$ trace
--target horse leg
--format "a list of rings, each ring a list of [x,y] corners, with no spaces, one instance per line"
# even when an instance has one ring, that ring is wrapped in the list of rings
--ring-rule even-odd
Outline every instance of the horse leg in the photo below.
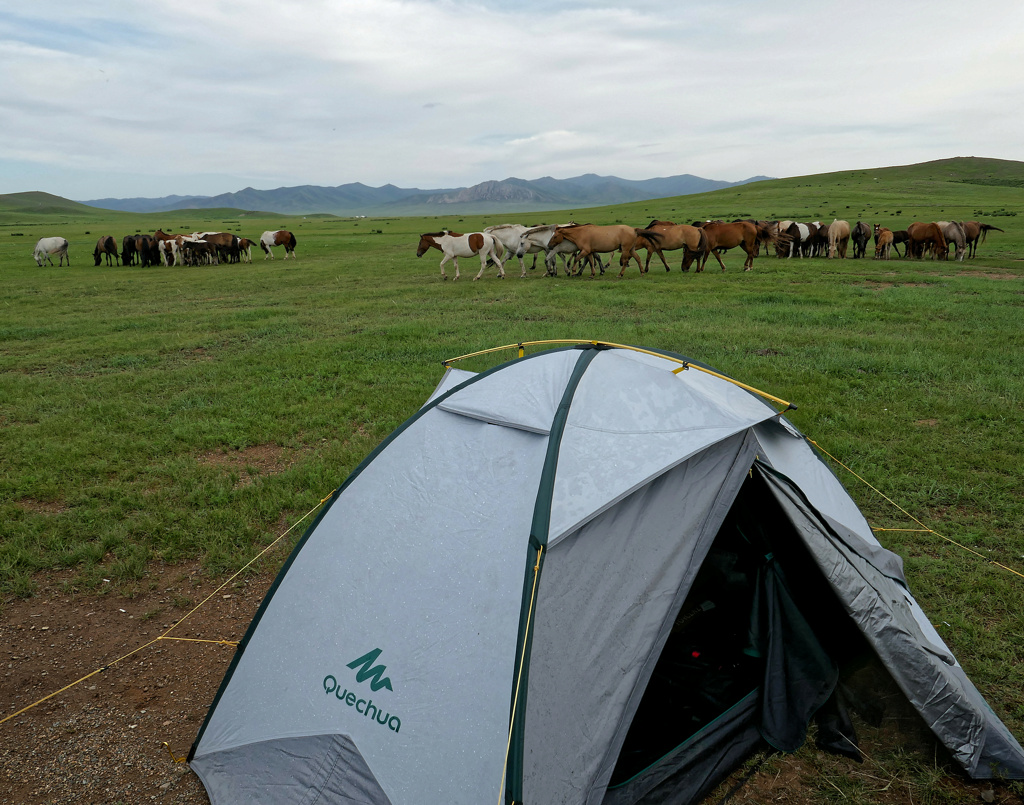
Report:
[[[712,249],[710,253],[714,255],[721,266],[723,273],[726,269],[724,263],[721,258],[718,249]],[[704,266],[703,264],[701,270],[703,270]],[[705,265],[706,263],[706,257],[705,259]]]
[[[749,271],[752,269],[755,256],[759,253],[759,245],[755,242],[751,248],[744,248],[747,254],[747,259],[744,264],[744,271]]]
[[[440,264],[440,269],[443,281],[448,279],[447,275],[444,268],[445,263],[448,261],[449,257],[447,254],[445,254]]]
[[[480,257],[481,265],[478,274],[474,277],[474,281],[480,279],[483,274],[488,261],[488,257],[486,252],[481,252]]]

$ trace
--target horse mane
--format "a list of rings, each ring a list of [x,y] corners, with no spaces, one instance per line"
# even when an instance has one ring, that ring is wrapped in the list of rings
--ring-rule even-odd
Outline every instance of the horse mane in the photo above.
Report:
[[[429,233],[425,233],[420,237],[441,237],[452,234],[446,230],[441,231]]]
[[[650,230],[654,227],[659,225],[664,226],[674,226],[675,224],[669,221],[657,220],[657,219],[651,221],[644,230]]]

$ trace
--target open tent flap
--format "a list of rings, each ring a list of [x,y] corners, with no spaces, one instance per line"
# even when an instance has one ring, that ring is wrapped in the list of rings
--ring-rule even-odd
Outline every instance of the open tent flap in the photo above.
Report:
[[[924,615],[902,581],[887,574],[874,557],[860,555],[820,515],[787,478],[764,468],[760,471],[774,497],[850,616],[916,710],[956,761],[973,777],[985,778],[997,775],[1015,779],[1024,778],[1024,751],[1002,722],[997,718]]]
[[[766,744],[792,752],[804,742],[810,720],[828,715],[830,729],[819,729],[819,738],[827,733],[843,753],[856,756],[855,736],[837,696],[841,669],[870,651],[768,492],[763,479],[747,476],[697,573],[657,655],[657,663],[634,713],[624,719],[626,732],[603,801],[607,805],[662,802],[689,803],[706,793],[756,746]]]

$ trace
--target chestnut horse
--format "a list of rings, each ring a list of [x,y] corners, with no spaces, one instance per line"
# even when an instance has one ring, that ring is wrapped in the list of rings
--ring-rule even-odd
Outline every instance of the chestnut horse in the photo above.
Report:
[[[924,258],[926,246],[936,260],[943,254],[948,255],[948,246],[940,227],[936,223],[914,222],[908,228],[907,255],[911,257]]]
[[[754,258],[758,256],[762,242],[778,243],[784,236],[774,232],[770,226],[757,224],[746,221],[735,223],[711,223],[704,226],[703,230],[706,236],[708,249],[696,271],[704,271],[709,255],[713,254],[724,272],[726,268],[718,251],[740,246],[747,255],[743,270],[748,271],[752,269]],[[689,268],[684,260],[684,271]]]
[[[892,230],[880,226],[876,224],[874,228],[875,240],[875,259],[890,259],[890,251],[892,247],[894,236]]]
[[[974,221],[967,221],[963,223],[968,250],[967,257],[975,257],[979,243],[979,237],[982,244],[987,237],[987,231],[995,231],[1004,232],[1004,230],[994,226]]]
[[[685,269],[681,263],[681,270],[688,270],[694,259],[700,259],[707,250],[707,238],[703,229],[689,225],[657,220],[653,220],[645,229],[640,231],[635,249],[647,249],[648,253],[644,268],[644,273],[648,272],[653,253],[657,254],[668,272],[670,270],[662,251],[684,249],[683,263],[687,264]],[[653,231],[661,237],[653,241],[646,236]]]
[[[637,236],[644,231],[625,225],[599,225],[585,224],[557,228],[549,241],[549,247],[554,248],[567,239],[580,249],[574,262],[579,268],[577,274],[582,271],[582,261],[589,259],[592,255],[620,251],[620,279],[624,274],[625,270],[631,259],[635,259],[642,277],[644,269],[635,250]],[[651,239],[660,239],[657,233],[651,232],[646,235]],[[591,277],[595,276],[594,266],[591,261]]]
[[[277,246],[284,246],[285,250],[284,260],[288,258],[289,254],[295,260],[295,249],[297,241],[293,233],[286,230],[279,230],[277,231],[267,231],[262,234],[260,240],[260,245],[265,254],[265,259],[275,259],[272,251],[272,247]]]

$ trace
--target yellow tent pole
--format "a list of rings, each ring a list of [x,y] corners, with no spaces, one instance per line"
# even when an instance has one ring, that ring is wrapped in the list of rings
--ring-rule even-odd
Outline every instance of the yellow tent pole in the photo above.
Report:
[[[524,356],[526,346],[534,346],[564,344],[588,344],[629,350],[669,360],[680,364],[679,368],[673,371],[677,374],[688,369],[694,369],[719,378],[785,407],[787,409],[797,410],[797,405],[711,370],[665,354],[629,345],[585,339],[555,339],[551,340],[525,341],[480,351],[445,360],[442,364],[447,367],[456,362],[470,358],[492,353],[514,349],[518,349],[519,358]]]

